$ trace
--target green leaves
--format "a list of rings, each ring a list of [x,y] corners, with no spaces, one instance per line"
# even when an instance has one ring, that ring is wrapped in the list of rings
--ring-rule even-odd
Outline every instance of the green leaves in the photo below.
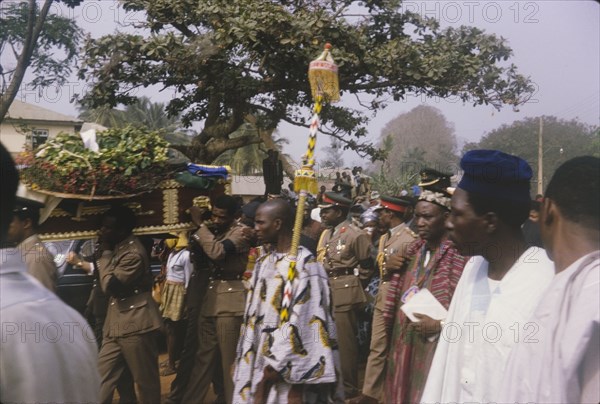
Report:
[[[62,133],[49,140],[32,153],[36,157],[22,172],[23,179],[31,185],[51,191],[73,193],[91,193],[93,188],[98,195],[130,194],[152,189],[164,178],[169,175],[166,167],[168,144],[158,133],[142,128],[129,126],[122,128],[114,128],[97,134],[97,141],[100,149],[98,153],[86,149],[79,135]]]
[[[153,33],[145,38],[119,33],[86,42],[86,56],[79,77],[93,78],[93,91],[81,101],[91,107],[134,102],[129,89],[158,84],[177,93],[166,109],[173,115],[181,114],[184,125],[202,120],[206,125],[202,133],[211,135],[200,137],[191,157],[199,161],[209,161],[216,156],[201,155],[220,132],[220,142],[241,126],[240,116],[261,114],[275,126],[282,121],[304,126],[313,101],[310,97],[307,76],[307,64],[319,55],[325,42],[332,42],[334,58],[340,67],[340,87],[345,94],[366,95],[376,100],[360,112],[338,107],[323,115],[323,123],[347,145],[363,154],[378,155],[370,144],[357,141],[366,131],[369,116],[384,108],[390,93],[396,101],[405,98],[407,94],[445,97],[453,95],[467,102],[490,104],[499,109],[505,104],[518,105],[528,100],[533,90],[530,79],[498,63],[509,58],[512,52],[503,39],[473,27],[441,28],[438,21],[408,12],[399,12],[398,1],[363,1],[361,6],[370,10],[364,15],[353,15],[351,10],[359,8],[359,1],[324,0],[270,1],[248,0],[177,0],[125,0],[128,9],[144,11],[145,20],[141,25]]]

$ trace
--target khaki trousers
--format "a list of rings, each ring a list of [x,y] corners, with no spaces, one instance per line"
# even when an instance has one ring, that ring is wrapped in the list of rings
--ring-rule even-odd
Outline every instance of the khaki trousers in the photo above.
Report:
[[[363,394],[376,399],[382,402],[383,396],[383,390],[385,377],[386,363],[388,350],[387,339],[383,314],[383,308],[385,304],[385,300],[389,286],[389,282],[381,282],[376,296],[372,324],[372,330],[370,346],[370,351],[366,367],[362,393]]]
[[[98,363],[101,378],[100,403],[112,403],[114,391],[124,371],[128,367],[138,388],[140,403],[151,404],[160,403],[160,379],[158,369],[158,349],[155,331],[123,337],[105,337],[99,354]]]
[[[358,332],[358,326],[356,310],[354,309],[343,311],[335,311],[335,321],[337,332],[337,339],[339,347],[340,358],[344,385],[344,391],[346,398],[350,398],[356,395],[358,391],[358,342],[357,338]]]
[[[233,382],[231,374],[231,369],[236,357],[236,351],[241,325],[243,321],[243,316],[231,316],[221,317],[200,315],[198,321],[198,348],[193,369],[182,401],[184,403],[203,403],[213,377],[214,368],[217,368],[216,362],[220,356],[223,374],[225,398],[227,403],[231,403],[233,396]]]

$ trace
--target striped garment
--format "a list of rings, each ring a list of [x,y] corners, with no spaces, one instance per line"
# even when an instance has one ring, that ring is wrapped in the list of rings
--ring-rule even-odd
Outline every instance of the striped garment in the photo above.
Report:
[[[444,240],[427,265],[422,265],[426,249],[425,240],[419,239],[409,247],[408,254],[413,257],[409,269],[402,275],[393,275],[384,310],[384,319],[390,340],[390,347],[386,385],[386,402],[420,402],[421,396],[438,340],[431,342],[408,327],[410,321],[399,308],[401,295],[412,286],[416,286],[420,289],[427,288],[447,310],[468,258],[459,254],[450,240]]]

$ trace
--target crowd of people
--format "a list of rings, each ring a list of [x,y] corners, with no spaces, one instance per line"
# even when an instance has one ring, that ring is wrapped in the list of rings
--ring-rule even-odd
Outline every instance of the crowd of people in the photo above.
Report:
[[[103,215],[98,248],[90,263],[74,253],[67,259],[97,280],[90,299],[100,308],[94,335],[82,333],[86,320],[54,296],[55,274],[36,258],[43,245],[35,235],[37,206],[15,199],[18,176],[9,154],[2,147],[2,240],[29,246],[21,249],[2,249],[2,267],[0,271],[2,339],[0,362],[0,402],[112,402],[117,389],[121,402],[160,403],[160,375],[175,374],[166,402],[171,403],[202,403],[212,385],[218,403],[412,403],[497,402],[598,403],[600,397],[600,159],[587,156],[570,159],[556,170],[543,197],[530,198],[531,169],[523,159],[494,150],[472,150],[461,158],[462,179],[453,187],[450,174],[423,168],[417,191],[400,195],[382,195],[364,181],[359,168],[341,177],[330,192],[323,186],[317,195],[281,191],[280,169],[272,153],[265,163],[272,178],[266,195],[243,204],[237,196],[223,195],[213,199],[211,207],[189,207],[196,231],[179,234],[153,250],[134,235],[135,215],[125,206],[114,206]],[[153,300],[149,256],[152,252],[165,263],[160,296]],[[298,251],[293,251],[295,214],[299,200],[305,200]],[[166,330],[168,359],[159,365],[157,333]]]

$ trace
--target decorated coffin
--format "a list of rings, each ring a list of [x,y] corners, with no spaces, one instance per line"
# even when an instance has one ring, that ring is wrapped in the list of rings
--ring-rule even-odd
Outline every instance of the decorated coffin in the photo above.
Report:
[[[142,128],[128,126],[99,132],[75,134],[60,133],[34,150],[25,151],[18,157],[24,197],[37,200],[45,205],[40,214],[40,227],[38,232],[43,240],[88,239],[96,236],[102,215],[114,204],[125,204],[135,212],[137,222],[134,233],[140,235],[154,235],[188,230],[193,227],[188,209],[194,204],[205,207],[211,199],[228,191],[230,182],[230,168],[226,166],[213,166],[170,162],[168,155],[168,144],[158,132]]]
[[[190,218],[189,209],[192,205],[206,205],[208,201],[224,193],[228,193],[229,184],[220,182],[209,190],[187,187],[173,180],[164,181],[153,191],[125,198],[105,198],[97,197],[90,201],[71,197],[62,199],[56,203],[51,195],[47,200],[47,209],[56,204],[51,211],[42,212],[42,217],[47,216],[39,228],[39,235],[43,241],[53,241],[71,239],[87,239],[96,237],[99,228],[102,215],[110,208],[112,204],[121,203],[131,208],[135,212],[137,225],[134,230],[134,234],[141,235],[155,235],[190,230],[195,227]]]

